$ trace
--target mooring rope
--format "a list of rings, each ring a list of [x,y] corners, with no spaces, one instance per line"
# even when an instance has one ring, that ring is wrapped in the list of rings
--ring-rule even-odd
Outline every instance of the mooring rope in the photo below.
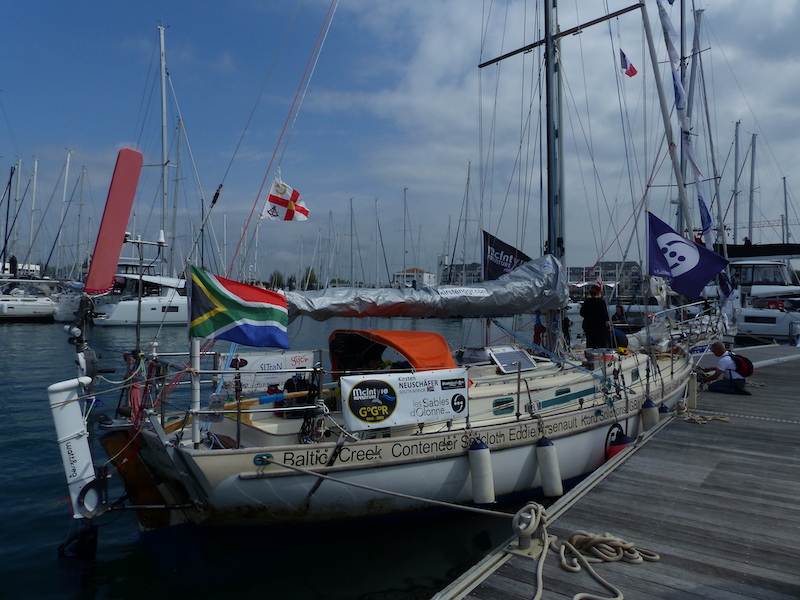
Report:
[[[593,563],[622,561],[634,564],[640,564],[645,561],[653,562],[661,560],[657,553],[647,550],[638,548],[632,543],[607,533],[602,535],[579,531],[571,536],[569,541],[565,541],[559,546],[553,545],[553,550],[559,552],[562,568],[568,571],[576,573],[584,569],[601,585],[615,595],[609,597],[587,592],[576,594],[572,600],[624,600],[624,594],[616,587],[597,573],[591,565]],[[567,556],[568,551],[572,558]]]
[[[516,513],[512,522],[513,531],[519,538],[518,548],[513,551],[523,553],[529,551],[534,534],[538,531],[537,540],[541,540],[541,553],[536,557],[529,555],[537,561],[535,592],[532,600],[540,600],[544,591],[543,580],[543,573],[548,547],[559,554],[562,568],[570,572],[576,573],[584,569],[601,585],[615,595],[608,597],[586,592],[576,594],[572,600],[625,600],[622,592],[595,571],[590,563],[611,562],[626,562],[632,564],[640,564],[644,562],[655,562],[660,560],[660,556],[652,551],[637,547],[632,543],[609,533],[601,535],[578,530],[566,541],[559,544],[547,534],[547,517],[545,509],[537,503],[531,502]]]

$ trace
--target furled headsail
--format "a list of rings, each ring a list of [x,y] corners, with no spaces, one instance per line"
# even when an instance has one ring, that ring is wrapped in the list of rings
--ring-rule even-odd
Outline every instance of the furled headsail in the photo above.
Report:
[[[300,316],[308,316],[320,322],[333,317],[406,317],[419,318],[484,317],[523,314],[527,312],[557,310],[565,307],[569,299],[566,273],[560,262],[554,256],[548,255],[524,264],[495,280],[461,286],[453,285],[439,285],[413,289],[380,288],[376,289],[352,288],[331,288],[315,291],[291,291],[286,293],[290,321]]]

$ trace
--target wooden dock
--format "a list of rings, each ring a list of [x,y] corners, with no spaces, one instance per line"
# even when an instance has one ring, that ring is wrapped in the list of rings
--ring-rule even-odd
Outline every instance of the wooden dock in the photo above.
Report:
[[[643,563],[605,562],[592,565],[596,572],[629,599],[732,599],[787,600],[800,598],[800,361],[800,347],[769,346],[742,350],[754,363],[757,369],[750,381],[752,396],[700,393],[690,415],[701,418],[690,421],[678,416],[663,422],[636,446],[625,451],[581,485],[547,509],[547,533],[558,537],[557,545],[581,530],[598,534],[608,533],[660,555],[660,561]],[[507,552],[503,546],[434,597],[438,600],[531,600],[537,592],[536,561]],[[558,554],[549,550],[543,570],[542,599],[566,599],[584,591],[611,599],[615,595],[595,581],[585,569],[575,574],[562,568]],[[713,355],[702,364],[716,364]]]

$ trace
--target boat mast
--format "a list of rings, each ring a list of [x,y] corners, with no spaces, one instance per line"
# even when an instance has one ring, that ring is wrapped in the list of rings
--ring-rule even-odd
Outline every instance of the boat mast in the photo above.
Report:
[[[752,134],[751,150],[751,170],[750,193],[749,203],[748,224],[748,237],[752,243],[753,238],[753,218],[754,206],[755,184],[755,170],[756,148],[756,138],[757,134]]]
[[[375,201],[375,223],[376,227],[375,236],[375,261],[376,273],[375,288],[381,287],[380,282],[379,245],[380,231],[378,209],[378,199],[376,196]]]
[[[783,239],[783,243],[788,244],[789,242],[789,230],[788,207],[788,194],[787,190],[786,177],[782,177],[784,194],[784,224]]]
[[[28,258],[27,263],[31,264],[31,257],[33,245],[33,238],[34,216],[37,187],[38,165],[38,157],[34,157],[32,192],[31,215],[29,226],[29,233]]]
[[[183,122],[179,117],[178,122],[178,131],[176,149],[176,173],[174,185],[172,219],[169,249],[168,275],[175,278],[174,257],[174,250],[176,242],[177,230],[177,218],[180,178],[181,156],[183,132]]]
[[[61,243],[61,232],[63,228],[62,226],[64,222],[66,209],[66,204],[67,186],[70,162],[70,158],[73,151],[69,148],[66,159],[64,181],[62,195],[62,199],[60,225],[58,229],[56,242],[57,254],[57,269],[61,268],[63,264],[63,247]],[[46,275],[43,272],[42,275]]]
[[[20,187],[21,167],[22,161],[20,157],[17,160],[15,197],[14,204],[14,222],[16,222],[16,218],[18,214],[18,208],[20,200]],[[13,256],[16,249],[15,247],[18,241],[17,231],[17,227],[12,227],[10,244],[8,254]]]
[[[83,265],[83,254],[81,245],[82,221],[82,216],[84,200],[84,194],[86,171],[86,166],[84,165],[81,170],[80,193],[78,207],[78,213],[77,240],[76,244],[77,254],[76,276],[80,279]]]
[[[403,195],[403,272],[403,287],[405,286],[406,270],[406,236],[407,214],[407,192],[408,188],[404,186]]]
[[[716,153],[713,136],[709,133],[708,139],[714,186],[714,195],[717,200],[716,204],[717,212],[717,220],[719,227],[717,238],[722,250],[721,254],[726,257],[728,256],[727,241],[727,236],[724,227],[720,185],[720,178],[716,161]],[[704,10],[700,9],[695,11],[695,38],[693,50],[693,54],[699,64],[700,71],[702,76],[703,70],[703,64],[700,46],[700,32]],[[703,92],[703,103],[706,125],[709,132],[711,132],[711,120],[707,94]]]
[[[353,199],[354,198],[350,197],[349,205],[350,227],[350,272],[349,277],[350,283],[350,287],[356,287],[354,283],[355,282],[354,263],[354,250],[353,246],[354,232],[354,222],[353,203]]]
[[[546,140],[547,162],[547,179],[548,227],[545,254],[552,254],[563,263],[564,255],[564,243],[561,168],[560,152],[561,146],[559,135],[561,122],[560,85],[560,74],[557,64],[558,43],[555,38],[558,28],[555,4],[555,0],[546,0],[544,20],[545,30],[545,69],[546,115],[547,127]]]
[[[165,38],[164,36],[165,30],[164,26],[158,25],[159,36],[160,58],[161,115],[162,168],[161,181],[162,203],[162,212],[161,227],[162,231],[167,231],[167,209],[168,205],[167,190],[167,183],[168,179],[167,174],[168,159],[167,136],[166,86]],[[169,255],[168,263],[171,269],[172,259],[172,250],[170,247],[167,251]]]
[[[739,133],[740,121],[737,121],[735,125],[735,144],[734,175],[733,204],[733,241],[734,245],[738,243],[738,206],[739,184],[739,165],[740,161],[739,150]]]
[[[669,152],[678,190],[682,216],[683,228],[690,236],[693,230],[691,215],[679,158],[674,141],[673,133],[662,80],[660,76],[660,67],[647,11],[645,3],[641,3],[636,6],[641,7],[643,23],[654,75],[665,134]]]

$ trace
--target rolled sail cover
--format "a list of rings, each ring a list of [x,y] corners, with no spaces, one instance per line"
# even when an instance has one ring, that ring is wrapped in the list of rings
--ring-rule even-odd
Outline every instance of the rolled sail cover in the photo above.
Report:
[[[435,285],[418,289],[404,288],[332,288],[314,291],[290,291],[286,293],[290,321],[300,316],[308,316],[318,321],[323,321],[333,317],[393,317],[397,316],[419,318],[483,317],[502,316],[560,309],[566,306],[569,299],[566,271],[555,257],[547,255],[526,263],[495,280],[466,285]]]

